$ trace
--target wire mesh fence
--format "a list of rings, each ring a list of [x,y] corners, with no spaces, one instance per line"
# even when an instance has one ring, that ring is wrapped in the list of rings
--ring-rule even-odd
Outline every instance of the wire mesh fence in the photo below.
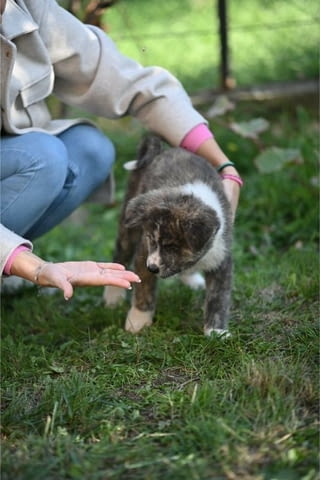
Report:
[[[221,83],[221,36],[219,32],[218,0],[174,0],[164,3],[141,0],[120,0],[106,13],[105,18],[108,32],[122,51],[145,65],[160,65],[168,69],[182,81],[190,92],[202,89],[219,87]],[[319,35],[319,8],[317,2],[313,0],[302,2],[298,0],[285,1],[243,0],[230,0],[225,2],[227,7],[228,61],[230,73],[238,86],[276,81],[300,80],[317,77],[318,73]]]

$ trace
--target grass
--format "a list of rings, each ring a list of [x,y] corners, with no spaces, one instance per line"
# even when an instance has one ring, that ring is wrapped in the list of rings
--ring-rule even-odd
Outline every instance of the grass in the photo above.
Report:
[[[286,145],[294,144],[303,151],[303,165],[293,165],[275,175],[261,176],[252,165],[253,146],[216,127],[216,133],[241,161],[246,182],[238,214],[234,247],[235,273],[231,326],[233,338],[224,342],[202,336],[202,309],[203,293],[194,292],[174,281],[163,282],[160,287],[156,324],[136,337],[122,331],[127,304],[113,310],[104,309],[101,299],[102,289],[78,289],[73,300],[66,304],[61,295],[47,296],[33,289],[2,299],[2,478],[19,480],[88,479],[178,479],[213,480],[217,479],[315,480],[318,476],[318,320],[317,189],[310,180],[316,173],[315,114],[301,107],[294,112],[270,112],[274,129],[266,135],[265,141],[273,143],[283,138]],[[115,208],[105,210],[101,206],[91,205],[85,225],[71,224],[60,226],[36,242],[36,249],[48,259],[77,258],[110,258],[125,179],[121,166],[122,162],[133,157],[135,145],[140,133],[137,129],[131,139],[112,124],[108,126],[123,155],[116,168],[119,201]],[[247,106],[244,113],[239,107],[237,115],[243,118],[249,114]]]
[[[295,105],[273,109],[249,104],[238,106],[233,115],[236,121],[264,115],[272,126],[263,136],[264,145],[301,149],[303,163],[290,165],[275,174],[261,175],[254,166],[256,146],[212,122],[217,139],[231,159],[237,162],[245,180],[236,222],[234,248],[235,269],[231,322],[232,338],[223,342],[215,338],[205,338],[202,333],[203,292],[194,292],[172,280],[161,282],[155,325],[135,337],[123,331],[123,325],[128,303],[114,310],[103,308],[101,288],[76,289],[74,298],[67,304],[59,294],[49,296],[35,289],[26,289],[2,299],[1,383],[2,391],[2,480],[160,480],[315,480],[319,478],[319,425],[318,421],[319,391],[318,360],[319,348],[318,202],[319,198],[318,167],[318,114],[314,109]],[[117,181],[117,203],[112,209],[88,204],[83,224],[68,221],[34,243],[36,251],[49,260],[85,259],[110,259],[117,227],[117,220],[126,181],[122,163],[133,158],[143,129],[134,121],[125,118],[119,123],[97,120],[114,140],[119,153],[115,171]],[[165,9],[178,4],[168,1]]]

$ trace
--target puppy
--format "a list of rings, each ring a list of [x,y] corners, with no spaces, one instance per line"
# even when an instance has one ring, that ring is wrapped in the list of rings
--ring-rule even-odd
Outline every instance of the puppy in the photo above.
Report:
[[[227,328],[231,294],[232,268],[231,246],[232,240],[232,217],[229,203],[225,195],[220,177],[213,167],[205,159],[180,148],[166,148],[158,137],[150,135],[141,143],[138,153],[138,161],[130,162],[134,168],[131,173],[121,215],[118,235],[113,260],[128,266],[133,262],[134,271],[140,276],[142,282],[134,286],[131,307],[127,315],[125,329],[135,334],[144,327],[152,324],[156,303],[156,286],[158,277],[164,279],[180,273],[182,280],[194,288],[204,285],[203,277],[196,272],[204,271],[206,294],[204,310],[204,333],[208,336],[215,332],[220,335],[228,335]],[[109,306],[115,305],[125,296],[125,291],[116,287],[106,287],[104,294],[105,303]]]

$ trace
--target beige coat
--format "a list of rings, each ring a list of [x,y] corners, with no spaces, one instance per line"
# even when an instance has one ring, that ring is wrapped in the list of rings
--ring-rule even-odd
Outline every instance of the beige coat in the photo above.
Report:
[[[149,129],[155,131],[163,136],[173,145],[178,145],[189,130],[196,125],[206,121],[192,107],[190,100],[178,81],[166,71],[158,67],[145,68],[120,53],[110,38],[101,29],[83,24],[52,0],[8,0],[0,28],[1,38],[1,103],[3,128],[8,133],[20,134],[32,130],[42,130],[57,133],[67,128],[75,120],[52,120],[45,102],[49,95],[54,94],[67,104],[78,107],[96,115],[114,119],[129,115],[135,116]]]
[[[98,116],[114,119],[129,115],[137,117],[147,129],[154,131],[161,135],[172,145],[179,145],[184,136],[196,125],[205,122],[204,118],[193,109],[191,102],[178,80],[166,71],[158,67],[143,67],[120,53],[111,39],[101,30],[95,27],[84,25],[57,4],[55,0],[8,0],[0,28],[1,66],[1,114],[2,132],[13,134],[21,134],[31,131],[44,131],[56,134],[76,123],[87,121],[82,119],[52,119],[45,101],[52,93],[69,105],[77,107]],[[10,252],[20,243],[25,242],[14,234],[6,232],[2,239],[0,262],[1,272]]]

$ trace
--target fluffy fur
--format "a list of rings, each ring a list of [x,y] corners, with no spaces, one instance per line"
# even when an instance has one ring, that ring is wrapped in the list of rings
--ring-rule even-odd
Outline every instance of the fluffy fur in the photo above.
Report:
[[[157,277],[167,278],[179,273],[184,282],[194,288],[203,287],[204,281],[198,270],[204,272],[206,292],[204,319],[204,331],[207,336],[214,331],[220,334],[227,334],[227,329],[231,291],[232,263],[231,255],[232,227],[230,206],[225,196],[220,177],[215,170],[206,160],[181,148],[165,148],[158,137],[148,136],[142,143],[139,149],[137,161],[131,174],[121,216],[117,241],[113,260],[128,266],[133,263],[134,271],[141,277],[142,283],[134,286],[131,307],[127,316],[125,329],[134,333],[152,324],[156,303],[156,291]],[[123,290],[113,287],[106,287],[104,294],[105,303],[109,306],[117,304],[123,297]]]

